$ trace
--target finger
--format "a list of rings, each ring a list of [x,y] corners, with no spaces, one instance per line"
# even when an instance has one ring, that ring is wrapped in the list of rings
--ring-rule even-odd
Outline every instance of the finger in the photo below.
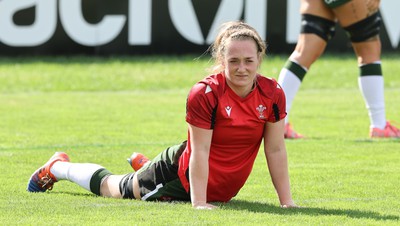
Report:
[[[217,208],[218,207],[211,204],[204,204],[206,205],[201,205],[194,207],[197,209],[204,209],[209,210]]]

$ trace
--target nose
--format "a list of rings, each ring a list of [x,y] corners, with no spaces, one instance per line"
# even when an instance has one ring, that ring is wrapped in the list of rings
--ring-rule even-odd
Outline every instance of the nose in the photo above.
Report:
[[[238,72],[245,72],[246,71],[246,67],[244,63],[242,62],[240,62],[237,69]]]

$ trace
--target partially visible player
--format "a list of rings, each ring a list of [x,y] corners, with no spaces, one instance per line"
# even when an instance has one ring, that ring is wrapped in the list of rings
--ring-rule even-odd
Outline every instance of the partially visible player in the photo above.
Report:
[[[107,197],[149,200],[190,200],[193,207],[197,209],[212,209],[216,207],[212,202],[228,202],[241,190],[251,172],[260,147],[262,143],[272,181],[282,208],[297,207],[291,196],[286,149],[284,140],[285,96],[283,91],[275,80],[263,76],[257,73],[266,50],[266,45],[255,29],[242,21],[224,23],[211,49],[211,53],[215,61],[214,73],[194,85],[188,95],[186,107],[186,120],[188,124],[188,138],[186,142],[168,148],[159,154],[156,158],[149,162],[141,156],[135,155],[130,158],[140,163],[129,161],[133,168],[145,164],[137,172],[124,175],[114,175],[99,165],[88,163],[69,163],[69,157],[64,153],[57,153],[43,166],[33,173],[29,180],[27,190],[31,192],[42,192],[53,187],[54,182],[67,179],[96,194]]]
[[[328,41],[334,36],[336,22],[338,21],[340,25],[347,33],[357,58],[358,65],[360,70],[359,79],[359,87],[363,95],[370,118],[370,137],[377,137],[400,138],[400,130],[388,122],[385,115],[384,92],[384,83],[381,66],[381,46],[379,35],[381,19],[378,11],[380,0],[301,0],[302,28],[298,41],[294,51],[289,58],[284,68],[281,70],[278,81],[285,91],[287,101],[286,106],[288,115],[294,99],[304,77],[311,66],[321,55],[324,51]],[[294,139],[303,138],[303,135],[295,132],[289,123],[289,117],[285,118],[285,138]]]

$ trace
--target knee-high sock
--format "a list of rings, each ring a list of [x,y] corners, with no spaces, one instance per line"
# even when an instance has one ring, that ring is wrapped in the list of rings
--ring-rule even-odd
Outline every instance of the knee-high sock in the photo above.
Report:
[[[307,69],[295,62],[288,60],[285,66],[281,70],[279,75],[278,82],[281,86],[285,93],[286,99],[286,111],[288,115],[285,119],[285,123],[289,123],[289,112],[291,108],[294,98],[298,91],[300,87],[302,81],[307,71]]]
[[[68,180],[77,184],[87,190],[92,192],[90,184],[92,177],[96,172],[105,168],[99,165],[90,163],[74,163],[57,161],[53,165],[50,170],[52,174],[56,177],[57,180]]]
[[[381,66],[380,62],[374,62],[376,63],[362,65],[360,66],[359,87],[362,93],[369,115],[371,128],[378,128],[382,129],[385,128],[386,122],[385,110],[384,97],[384,80],[382,74]]]

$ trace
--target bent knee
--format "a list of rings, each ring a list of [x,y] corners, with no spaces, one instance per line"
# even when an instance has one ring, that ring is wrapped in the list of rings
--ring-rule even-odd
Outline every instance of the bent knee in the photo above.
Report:
[[[111,175],[104,179],[104,180],[101,185],[100,190],[100,192],[101,196],[115,198],[122,198],[122,196],[119,187],[120,181],[122,180],[123,176],[124,175]]]

